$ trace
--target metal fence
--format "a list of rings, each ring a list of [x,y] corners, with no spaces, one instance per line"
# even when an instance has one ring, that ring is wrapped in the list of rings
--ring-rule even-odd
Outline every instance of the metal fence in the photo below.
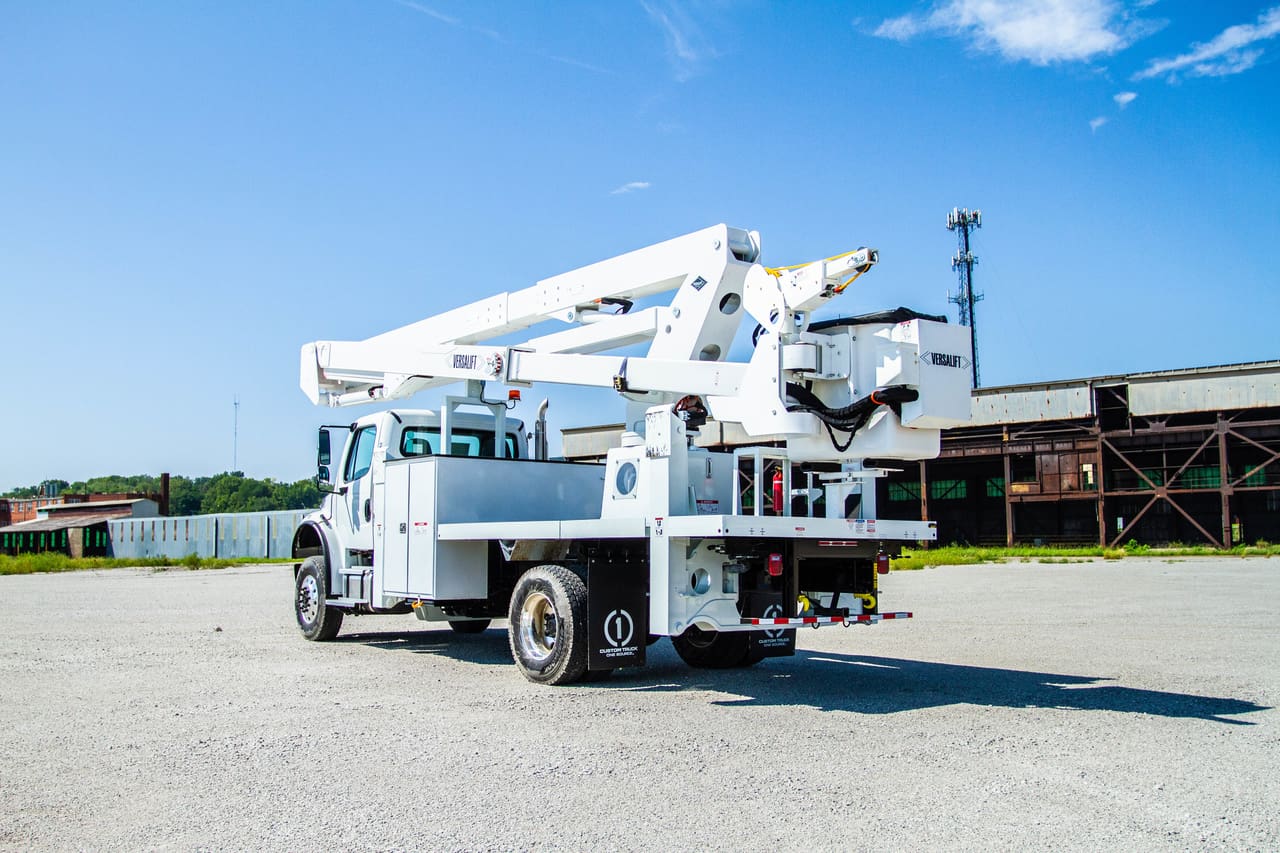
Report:
[[[180,558],[189,555],[224,558],[251,557],[273,558],[291,556],[292,537],[303,517],[312,510],[277,511],[113,520],[109,522],[111,555],[122,558],[143,557]]]

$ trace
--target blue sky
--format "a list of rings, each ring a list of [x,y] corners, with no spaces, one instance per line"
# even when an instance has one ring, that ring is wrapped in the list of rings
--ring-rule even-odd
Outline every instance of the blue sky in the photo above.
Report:
[[[947,313],[954,237],[943,225],[952,206],[981,207],[985,223],[975,240],[983,385],[1278,358],[1280,205],[1280,4],[1265,2],[1123,2],[1119,0],[901,0],[854,4],[731,2],[492,3],[415,0],[219,3],[0,3],[0,334],[11,383],[0,420],[0,487],[113,473],[212,474],[232,467],[233,398],[240,397],[238,464],[247,474],[293,480],[311,473],[315,424],[356,416],[312,407],[297,388],[297,347],[313,339],[357,339],[605,257],[722,221],[762,231],[767,264],[792,264],[868,244],[881,249],[881,265],[835,303],[842,314],[900,305]],[[552,399],[552,428],[620,419],[622,409],[609,392],[570,394],[550,387],[526,394],[525,418],[544,391]]]

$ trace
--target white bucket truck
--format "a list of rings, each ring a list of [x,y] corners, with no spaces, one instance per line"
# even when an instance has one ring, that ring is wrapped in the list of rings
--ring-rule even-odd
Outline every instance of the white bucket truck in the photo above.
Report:
[[[904,309],[856,318],[816,320],[812,316],[879,260],[868,248],[796,267],[771,269],[760,264],[760,235],[721,224],[482,300],[363,341],[319,341],[301,347],[301,386],[313,402],[337,407],[400,400],[427,389],[462,382],[464,394],[444,397],[438,412],[392,409],[319,431],[319,480],[327,495],[322,509],[306,518],[295,536],[297,621],[308,640],[332,640],[347,614],[407,613],[472,634],[505,617],[516,667],[530,681],[560,685],[644,662],[647,644],[668,635],[685,662],[698,667],[737,667],[793,652],[797,626],[866,624],[911,615],[881,608],[876,578],[904,543],[937,538],[933,523],[876,519],[874,485],[882,461],[936,457],[942,428],[964,423],[969,415],[968,331]],[[544,403],[539,409],[531,454],[523,423],[507,417],[510,399],[486,399],[485,388],[501,384],[515,391],[539,383],[613,388],[625,403],[627,431],[602,465],[548,460]],[[692,437],[708,416],[741,426],[754,444],[723,453],[697,447]],[[756,325],[753,354],[746,363],[726,360],[744,316]],[[550,320],[566,328],[513,345],[484,343]],[[646,344],[643,357],[609,352]]]

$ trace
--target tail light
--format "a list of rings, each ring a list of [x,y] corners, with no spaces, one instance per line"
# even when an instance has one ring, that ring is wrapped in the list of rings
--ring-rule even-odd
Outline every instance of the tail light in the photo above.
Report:
[[[781,576],[783,569],[783,558],[782,554],[776,553],[769,554],[767,565],[768,574],[773,577]]]
[[[879,574],[888,574],[890,570],[890,556],[882,553],[877,555],[876,560],[876,569]]]

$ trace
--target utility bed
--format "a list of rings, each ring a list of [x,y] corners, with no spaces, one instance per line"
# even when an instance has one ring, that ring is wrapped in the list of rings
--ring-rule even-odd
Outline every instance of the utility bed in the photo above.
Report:
[[[546,539],[579,538],[606,539],[646,537],[650,535],[687,538],[734,537],[809,539],[836,544],[857,541],[928,541],[936,536],[936,524],[932,522],[865,519],[832,519],[798,516],[692,515],[648,518],[576,519],[567,520],[454,523],[439,524],[437,538],[446,541],[471,541],[501,539]]]

